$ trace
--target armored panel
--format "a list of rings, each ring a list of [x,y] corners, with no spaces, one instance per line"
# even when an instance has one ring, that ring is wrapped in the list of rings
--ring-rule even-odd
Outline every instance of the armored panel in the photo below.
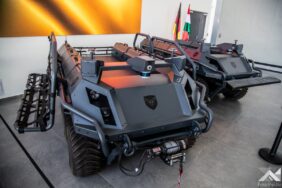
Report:
[[[80,68],[81,68],[80,64],[81,58],[78,52],[67,44],[64,44],[58,51],[58,53],[60,56],[62,60],[62,68],[64,75],[65,79],[68,83],[69,88],[72,92],[81,79],[81,75]]]
[[[210,56],[217,61],[219,65],[227,75],[238,75],[246,73],[251,72],[250,68],[246,66],[244,60],[239,57],[232,57],[231,55],[219,54],[215,54]]]
[[[131,126],[138,125],[155,122],[164,122],[169,121],[183,117],[185,111],[189,111],[190,115],[192,114],[189,106],[189,102],[187,100],[184,107],[181,106],[181,97],[178,96],[176,89],[175,84],[166,84],[164,85],[152,86],[131,88],[117,89],[116,92],[117,98],[120,102],[121,107],[124,113],[127,124]],[[178,84],[182,90],[184,94],[184,91],[180,84]]]

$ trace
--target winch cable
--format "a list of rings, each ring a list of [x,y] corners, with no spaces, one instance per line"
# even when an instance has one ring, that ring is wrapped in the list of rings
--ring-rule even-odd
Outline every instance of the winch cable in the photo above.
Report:
[[[125,168],[122,164],[122,157],[123,153],[121,151],[118,159],[118,161],[119,167],[121,171],[122,172],[126,175],[131,176],[138,176],[143,172],[145,164],[147,164],[145,163],[149,161],[153,158],[151,158],[147,155],[145,154],[147,154],[147,150],[145,150],[142,154],[139,161],[138,165],[139,166],[133,169],[130,169],[126,167]]]
[[[20,147],[28,158],[29,160],[35,168],[42,178],[50,188],[54,188],[54,186],[44,173],[31,156],[21,142],[17,137],[8,124],[1,114],[0,113],[0,118],[8,130]]]

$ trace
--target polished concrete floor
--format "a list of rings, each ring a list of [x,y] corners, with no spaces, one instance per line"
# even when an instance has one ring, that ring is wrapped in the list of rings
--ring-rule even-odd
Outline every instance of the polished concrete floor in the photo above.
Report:
[[[264,147],[270,147],[282,120],[282,84],[251,88],[246,97],[237,102],[225,100],[222,96],[218,96],[210,105],[215,115],[214,125],[209,132],[200,136],[195,145],[187,154],[187,161],[184,166],[184,174],[182,180],[182,187],[198,188],[205,187],[226,188],[230,187],[239,188],[246,188],[257,187],[258,179],[264,174],[261,168],[266,168],[270,167],[274,170],[279,167],[270,164],[260,159],[257,153],[259,148]],[[101,187],[106,188],[110,187],[119,188],[131,187],[146,188],[158,187],[169,188],[177,187],[178,169],[178,165],[171,167],[166,166],[161,160],[156,159],[148,163],[145,167],[144,173],[137,177],[129,177],[120,172],[117,164],[113,164],[97,175],[84,178],[74,177],[69,170],[68,161],[67,147],[65,139],[63,135],[63,124],[62,117],[59,109],[57,111],[55,127],[48,132],[42,133],[30,133],[18,135],[19,138],[38,164],[56,187]],[[0,121],[0,187],[7,188],[30,188],[47,187],[47,186],[26,157],[2,123]],[[15,119],[20,100],[17,99],[2,101],[0,104],[0,112],[6,119],[11,126]],[[282,145],[278,150],[282,153]],[[275,76],[282,78],[281,75],[275,74]],[[133,160],[137,160],[136,156]]]

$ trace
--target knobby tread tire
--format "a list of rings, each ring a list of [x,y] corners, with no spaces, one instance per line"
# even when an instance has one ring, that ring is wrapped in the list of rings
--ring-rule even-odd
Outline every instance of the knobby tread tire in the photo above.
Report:
[[[223,92],[223,95],[227,98],[233,100],[238,100],[242,98],[247,94],[248,90],[248,88],[244,88],[240,89],[235,89],[237,90]]]
[[[69,155],[69,162],[72,172],[75,176],[79,176],[82,177],[91,175],[100,172],[101,170],[104,166],[105,162],[105,158],[102,152],[99,142],[90,138],[84,136],[76,133],[72,124],[66,124],[66,137],[68,145]]]

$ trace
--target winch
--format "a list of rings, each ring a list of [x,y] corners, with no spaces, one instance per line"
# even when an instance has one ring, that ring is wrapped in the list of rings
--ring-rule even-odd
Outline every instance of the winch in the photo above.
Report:
[[[185,160],[186,153],[183,151],[189,149],[194,144],[195,140],[195,138],[188,138],[190,139],[184,138],[186,139],[168,141],[158,146],[149,149],[145,149],[139,160],[138,165],[138,166],[132,169],[130,169],[126,167],[122,164],[122,155],[129,156],[133,155],[134,151],[134,149],[128,147],[135,145],[130,142],[129,141],[130,144],[123,145],[122,149],[119,156],[119,166],[121,171],[127,175],[132,176],[137,176],[141,174],[143,172],[145,164],[151,160],[157,157],[159,157],[163,160],[166,165],[172,166],[174,163],[179,162],[180,168],[182,172],[182,167]]]
[[[179,162],[185,162],[185,152],[182,151],[188,149],[188,140],[186,139],[187,140],[170,141],[166,142],[160,146],[156,147],[153,148],[149,150],[149,155],[156,156],[160,156],[161,159],[168,165],[172,166],[174,163]]]

